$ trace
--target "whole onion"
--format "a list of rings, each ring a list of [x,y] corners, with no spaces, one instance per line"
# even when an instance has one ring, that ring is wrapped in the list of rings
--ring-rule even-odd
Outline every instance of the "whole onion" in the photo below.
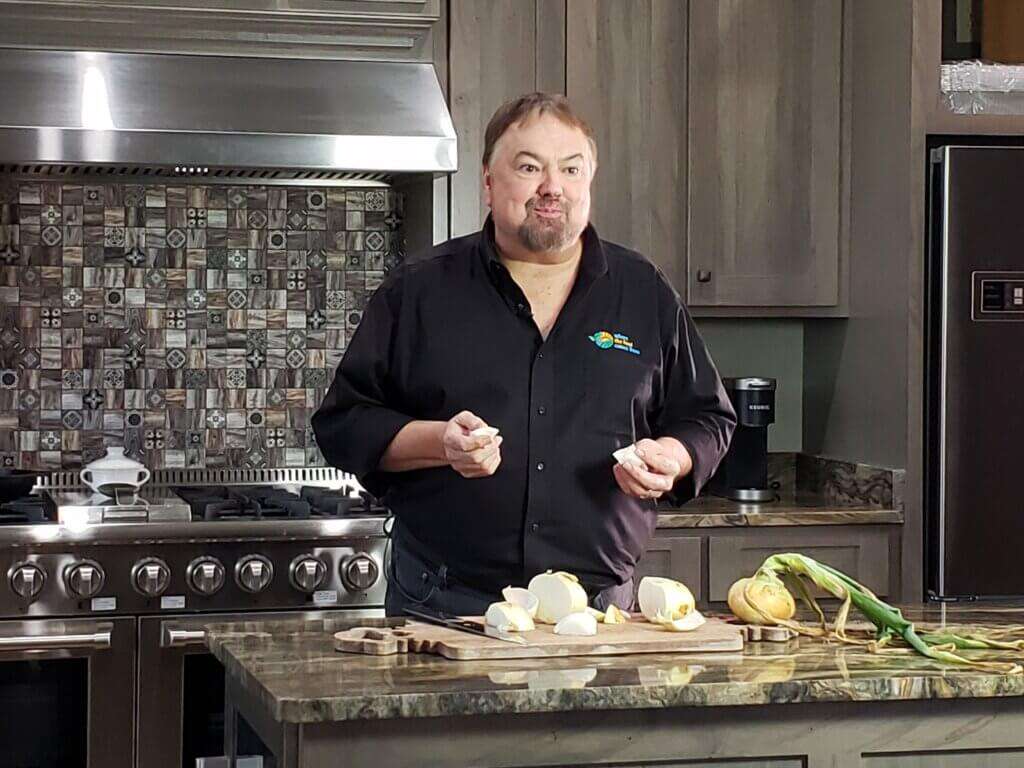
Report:
[[[727,598],[728,606],[738,618],[751,624],[770,624],[791,619],[795,612],[795,603],[791,594],[780,580],[759,575],[740,579],[730,587]]]

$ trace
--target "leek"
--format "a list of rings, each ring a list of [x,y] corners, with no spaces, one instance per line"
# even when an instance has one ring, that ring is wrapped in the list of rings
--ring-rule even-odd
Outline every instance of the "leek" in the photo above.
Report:
[[[969,666],[1005,674],[1018,674],[1024,671],[1024,667],[1017,663],[968,658],[957,652],[963,650],[1024,650],[1024,640],[1001,640],[995,638],[1002,632],[959,634],[944,632],[917,631],[913,623],[904,617],[899,609],[883,601],[864,586],[840,571],[806,556],[794,553],[783,553],[768,557],[753,576],[738,590],[745,602],[736,604],[742,614],[752,608],[764,624],[786,627],[806,636],[820,637],[863,646],[872,652],[900,652],[900,649],[888,647],[891,642],[901,640],[917,653],[939,662]],[[759,603],[759,599],[778,590],[793,591],[818,616],[818,626],[809,626],[797,620],[771,612],[773,606]],[[846,625],[851,606],[862,612],[874,626],[873,637],[861,638],[848,635]],[[808,588],[811,583],[841,601],[835,620],[830,627],[821,607]]]

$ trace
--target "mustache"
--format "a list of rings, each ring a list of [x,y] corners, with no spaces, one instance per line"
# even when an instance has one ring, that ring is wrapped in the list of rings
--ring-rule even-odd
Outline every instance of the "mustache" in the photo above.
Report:
[[[546,197],[542,198],[533,198],[527,202],[526,206],[528,210],[532,210],[536,207],[547,208],[557,208],[564,212],[568,211],[570,207],[569,202],[561,198]]]

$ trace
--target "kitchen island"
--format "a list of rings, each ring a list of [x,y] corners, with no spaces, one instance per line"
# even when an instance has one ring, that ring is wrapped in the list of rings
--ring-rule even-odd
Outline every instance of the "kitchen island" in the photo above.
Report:
[[[550,659],[458,662],[427,655],[374,657],[334,652],[331,633],[349,627],[338,621],[223,624],[208,628],[207,643],[227,670],[226,741],[233,747],[237,728],[252,729],[266,747],[267,766],[405,766],[676,765],[739,768],[868,767],[956,768],[1018,766],[1024,755],[1024,675],[1004,675],[968,668],[941,666],[912,654],[873,654],[863,649],[802,638],[782,643],[749,643],[742,652],[693,655],[651,654]],[[1024,628],[1024,608],[941,607],[904,611],[910,618],[948,627],[1005,625]]]

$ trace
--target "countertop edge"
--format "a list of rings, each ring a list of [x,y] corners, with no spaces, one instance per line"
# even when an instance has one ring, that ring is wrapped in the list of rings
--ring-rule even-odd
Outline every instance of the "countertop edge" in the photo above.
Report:
[[[710,528],[715,527],[788,527],[818,525],[851,525],[884,524],[898,525],[904,522],[903,511],[895,509],[852,508],[835,507],[800,511],[740,511],[723,513],[711,512],[662,512],[658,514],[656,529]]]
[[[973,698],[994,698],[1024,696],[1024,678],[975,674],[969,677],[896,677],[885,680],[776,682],[763,684],[739,683],[590,687],[575,689],[522,690],[448,693],[422,693],[330,698],[310,701],[284,699],[269,704],[276,720],[292,723],[306,723],[472,716],[554,712],[701,707],[752,706],[811,703],[872,702]]]

